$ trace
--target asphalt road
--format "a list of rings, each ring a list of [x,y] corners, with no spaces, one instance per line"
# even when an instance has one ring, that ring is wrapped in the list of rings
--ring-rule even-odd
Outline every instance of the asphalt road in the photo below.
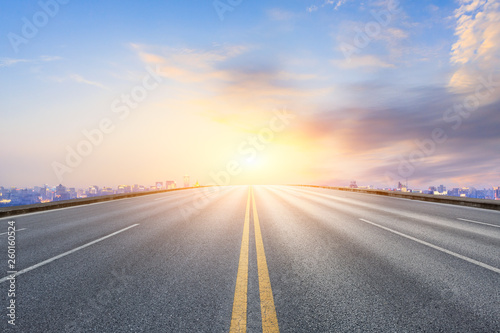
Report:
[[[0,219],[0,332],[235,332],[242,328],[252,332],[500,332],[500,212],[315,188],[276,186],[236,186],[220,188],[193,189],[101,203]],[[13,269],[8,267],[8,234],[9,220],[15,223],[15,263]],[[9,324],[8,309],[11,300],[15,300],[15,326]],[[10,270],[19,272],[14,283],[7,279]]]

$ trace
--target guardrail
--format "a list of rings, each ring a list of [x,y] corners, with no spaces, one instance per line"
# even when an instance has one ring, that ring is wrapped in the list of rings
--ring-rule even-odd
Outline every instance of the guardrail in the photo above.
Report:
[[[10,216],[30,213],[50,210],[62,208],[78,206],[95,203],[122,199],[147,195],[157,194],[174,191],[183,190],[206,187],[208,186],[201,186],[197,187],[179,188],[165,190],[129,193],[108,195],[86,198],[75,199],[45,203],[41,203],[37,204],[16,206],[0,208],[0,218]]]
[[[329,189],[352,192],[365,193],[393,197],[415,200],[463,206],[494,210],[500,210],[500,201],[484,199],[480,199],[446,196],[439,196],[428,194],[412,193],[395,191],[364,189],[357,189],[341,187],[336,187],[312,185],[291,185],[293,186],[297,186]]]

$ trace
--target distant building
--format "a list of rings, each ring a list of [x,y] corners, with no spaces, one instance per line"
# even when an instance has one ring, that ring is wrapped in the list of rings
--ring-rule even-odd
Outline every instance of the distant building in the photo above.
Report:
[[[103,187],[100,192],[101,195],[110,195],[115,194],[113,189],[110,187]]]
[[[89,187],[86,193],[87,197],[94,197],[99,195],[99,187],[95,185]]]
[[[351,181],[350,185],[348,186],[351,188],[358,188],[358,186],[356,182],[357,181]]]
[[[190,187],[190,182],[189,177],[190,176],[186,175],[184,177],[184,187]]]
[[[500,200],[500,186],[495,188],[494,189],[494,199],[496,200]]]
[[[82,189],[78,189],[77,192],[77,198],[86,198],[87,196],[84,190]]]
[[[447,188],[443,185],[439,185],[437,189],[437,191],[441,194],[447,194],[446,189]]]
[[[66,188],[61,184],[59,184],[56,188],[56,194],[60,195],[61,194],[62,194],[66,192]]]
[[[117,189],[116,193],[119,194],[128,193],[132,192],[132,190],[131,186],[127,185],[119,185],[117,188]]]
[[[70,199],[77,199],[77,192],[75,188],[70,188],[69,191],[69,195]]]
[[[62,184],[59,184],[56,188],[54,199],[54,201],[70,200],[70,194]]]
[[[156,182],[156,189],[158,190],[162,190],[163,188],[163,182]]]
[[[165,188],[168,189],[174,189],[176,188],[176,184],[175,181],[168,181],[168,179],[165,183]]]

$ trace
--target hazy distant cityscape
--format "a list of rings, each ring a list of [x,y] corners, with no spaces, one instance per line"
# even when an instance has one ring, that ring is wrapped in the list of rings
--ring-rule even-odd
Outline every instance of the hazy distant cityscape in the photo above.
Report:
[[[84,188],[67,187],[61,184],[54,186],[50,186],[46,184],[42,186],[35,186],[32,188],[19,188],[15,187],[7,188],[0,186],[0,207],[16,206],[67,200],[117,194],[154,191],[178,188],[176,182],[171,180],[164,181],[159,181],[150,186],[146,186],[137,184],[131,185],[120,185],[115,188],[111,187],[94,185]],[[190,176],[183,176],[183,183],[181,187],[190,187]],[[193,186],[194,187],[200,186],[197,180]]]
[[[376,188],[372,186],[358,186],[356,181],[352,181],[349,186],[350,188],[369,189],[377,189],[393,191],[398,191],[412,193],[418,193],[436,195],[445,195],[450,196],[472,198],[481,199],[500,200],[500,187],[493,187],[489,188],[477,189],[474,187],[456,187],[449,189],[444,185],[434,186],[430,186],[426,189],[413,189],[404,184],[399,181],[396,188]]]
[[[166,181],[159,181],[150,186],[146,186],[137,184],[131,185],[120,185],[114,188],[112,187],[94,185],[84,188],[67,187],[61,184],[54,186],[50,186],[46,184],[42,186],[35,186],[31,188],[21,188],[13,187],[7,188],[0,185],[0,207],[4,207],[44,203],[50,202],[117,194],[153,191],[179,188],[175,181],[168,180]],[[479,189],[472,187],[455,187],[448,190],[445,185],[434,186],[430,186],[426,189],[413,189],[400,182],[393,188],[378,188],[371,186],[358,185],[356,181],[352,181],[347,187],[361,189],[375,189],[413,193],[418,193],[482,199],[500,200],[500,187],[495,187]],[[190,183],[190,176],[183,176],[183,183],[181,187],[197,187],[201,185],[197,181],[192,186]]]

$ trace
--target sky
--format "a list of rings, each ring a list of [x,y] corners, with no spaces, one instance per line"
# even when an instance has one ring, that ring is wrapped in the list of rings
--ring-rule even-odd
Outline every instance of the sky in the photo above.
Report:
[[[426,189],[430,185],[489,187],[500,186],[500,4],[498,0],[414,1],[378,0],[252,0],[191,1],[69,0],[11,1],[0,2],[0,186],[28,187],[45,184],[84,187],[91,185],[110,186],[125,184],[154,185],[155,181],[175,180],[179,186],[185,174],[202,184],[313,184],[345,186],[355,179],[360,186],[392,187],[407,180],[410,187]]]

